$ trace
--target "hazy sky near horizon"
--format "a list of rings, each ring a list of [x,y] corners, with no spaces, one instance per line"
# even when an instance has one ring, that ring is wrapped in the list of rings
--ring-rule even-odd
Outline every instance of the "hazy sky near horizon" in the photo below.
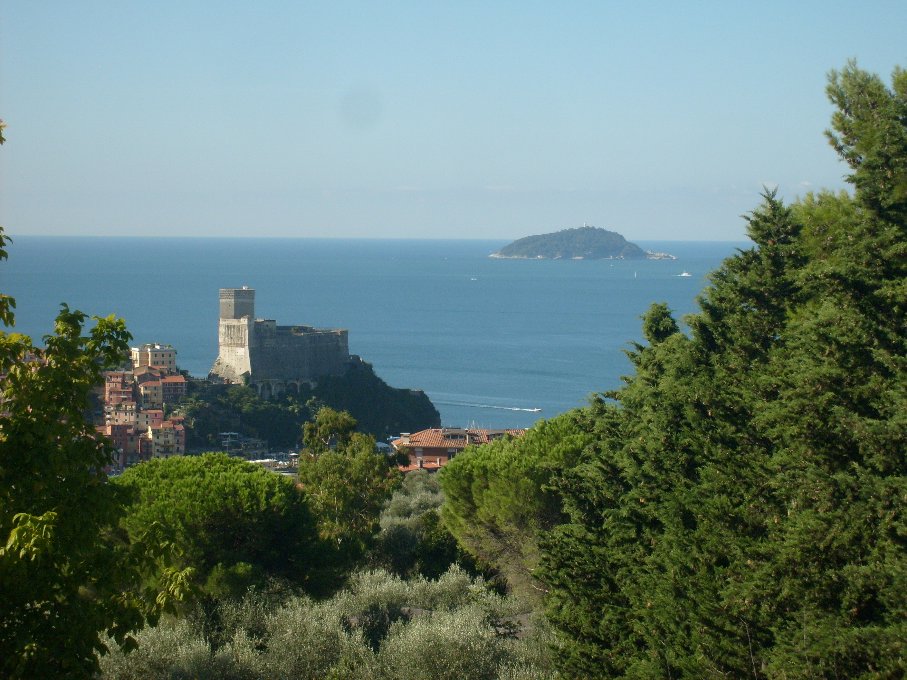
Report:
[[[757,207],[763,185],[776,186],[788,200],[816,188],[843,189],[845,169],[823,137],[832,111],[824,92],[827,73],[853,59],[888,82],[894,66],[907,66],[907,1],[696,2],[412,2],[50,1],[0,0],[0,116],[6,123],[7,142],[0,150],[0,221],[9,233],[55,235],[513,238],[591,223],[635,239],[740,240],[746,231],[741,215]]]

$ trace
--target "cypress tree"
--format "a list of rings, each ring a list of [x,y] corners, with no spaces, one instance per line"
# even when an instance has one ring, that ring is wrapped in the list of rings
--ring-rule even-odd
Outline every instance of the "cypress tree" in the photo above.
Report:
[[[754,246],[725,261],[700,299],[701,312],[688,320],[690,338],[678,332],[664,305],[653,306],[642,324],[648,345],[635,345],[630,355],[635,371],[623,388],[594,405],[597,439],[578,466],[557,480],[570,521],[552,531],[545,543],[544,577],[550,587],[550,618],[560,632],[558,653],[563,672],[572,677],[895,677],[904,672],[905,606],[904,518],[907,393],[905,210],[907,166],[907,76],[896,70],[893,91],[852,64],[829,79],[829,95],[839,107],[829,138],[853,170],[854,196],[810,195],[788,208],[771,192],[746,220]]]

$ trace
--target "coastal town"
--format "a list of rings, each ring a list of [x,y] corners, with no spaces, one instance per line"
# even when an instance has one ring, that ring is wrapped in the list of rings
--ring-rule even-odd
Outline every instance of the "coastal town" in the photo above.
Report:
[[[183,417],[174,414],[164,415],[184,398],[187,392],[187,377],[178,372],[176,362],[176,349],[169,345],[145,344],[131,349],[130,366],[105,372],[100,403],[95,415],[97,432],[109,438],[114,448],[113,466],[122,469],[153,458],[162,458],[186,454],[186,429]]]
[[[266,438],[247,436],[235,431],[222,431],[203,449],[192,451],[188,445],[191,425],[180,407],[192,384],[248,385],[261,400],[315,385],[319,379],[340,374],[362,361],[348,352],[347,330],[277,325],[276,320],[255,318],[255,289],[243,287],[219,289],[220,317],[218,325],[219,353],[207,379],[194,378],[178,369],[176,348],[169,344],[149,343],[131,348],[128,360],[118,369],[105,372],[103,385],[98,388],[94,420],[97,433],[109,439],[114,449],[111,471],[120,471],[145,461],[216,449],[278,471],[293,472],[298,461],[298,450],[272,452]],[[429,427],[418,431],[401,433],[377,444],[377,450],[398,455],[400,471],[437,471],[468,446],[482,445],[502,438],[523,436],[525,429],[494,429],[447,427]]]
[[[179,405],[187,394],[190,378],[179,371],[176,362],[177,350],[169,344],[149,343],[130,349],[130,365],[104,373],[104,385],[98,391],[99,407],[95,410],[96,431],[110,440],[114,449],[113,470],[121,470],[151,459],[187,454],[187,419],[180,414]],[[445,427],[426,429],[392,438],[388,445],[382,444],[379,449],[405,454],[406,460],[399,465],[400,471],[407,472],[419,469],[434,472],[448,463],[468,446],[480,446],[502,438],[522,436],[526,430],[517,428],[499,429]],[[298,452],[283,453],[280,457],[271,457],[267,441],[245,437],[235,432],[223,432],[218,435],[219,449],[275,470],[292,470],[298,458]]]

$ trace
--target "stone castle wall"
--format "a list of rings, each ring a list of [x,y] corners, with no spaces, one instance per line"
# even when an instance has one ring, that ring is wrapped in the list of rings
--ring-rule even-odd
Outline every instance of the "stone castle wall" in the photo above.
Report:
[[[317,329],[309,327],[274,326],[269,328],[266,322],[256,321],[254,332],[256,345],[252,354],[252,377],[256,380],[283,380],[297,382],[314,382],[316,378],[327,375],[340,375],[349,362],[348,334],[346,330]]]
[[[319,377],[342,374],[350,361],[347,330],[319,329],[307,326],[278,326],[274,320],[254,320],[254,289],[220,289],[219,354],[211,370],[211,374],[229,382],[248,382],[253,385],[264,386],[268,395],[282,391],[288,386],[316,382]]]
[[[251,375],[251,362],[252,346],[254,342],[254,322],[248,318],[239,319],[221,318],[219,322],[218,332],[219,354],[210,373],[230,382],[244,382],[245,376]]]

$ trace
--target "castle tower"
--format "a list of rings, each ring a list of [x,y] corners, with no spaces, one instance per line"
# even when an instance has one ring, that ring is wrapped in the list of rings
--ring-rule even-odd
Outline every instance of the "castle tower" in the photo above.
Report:
[[[326,375],[341,375],[349,365],[348,335],[345,329],[320,329],[307,326],[278,326],[274,319],[255,319],[254,290],[247,287],[219,289],[218,355],[208,376],[232,383],[248,383],[256,387],[260,394],[270,395],[283,390],[289,385],[311,383]]]
[[[254,303],[255,291],[245,286],[241,288],[230,288],[220,289],[219,293],[220,303],[220,319],[240,319],[244,317],[248,317],[254,320],[255,316],[254,311]]]
[[[254,325],[255,321],[254,308],[255,291],[245,286],[241,288],[227,288],[219,290],[219,315],[218,334],[219,354],[210,373],[230,382],[240,382],[251,374],[251,356],[252,348],[255,343]]]

